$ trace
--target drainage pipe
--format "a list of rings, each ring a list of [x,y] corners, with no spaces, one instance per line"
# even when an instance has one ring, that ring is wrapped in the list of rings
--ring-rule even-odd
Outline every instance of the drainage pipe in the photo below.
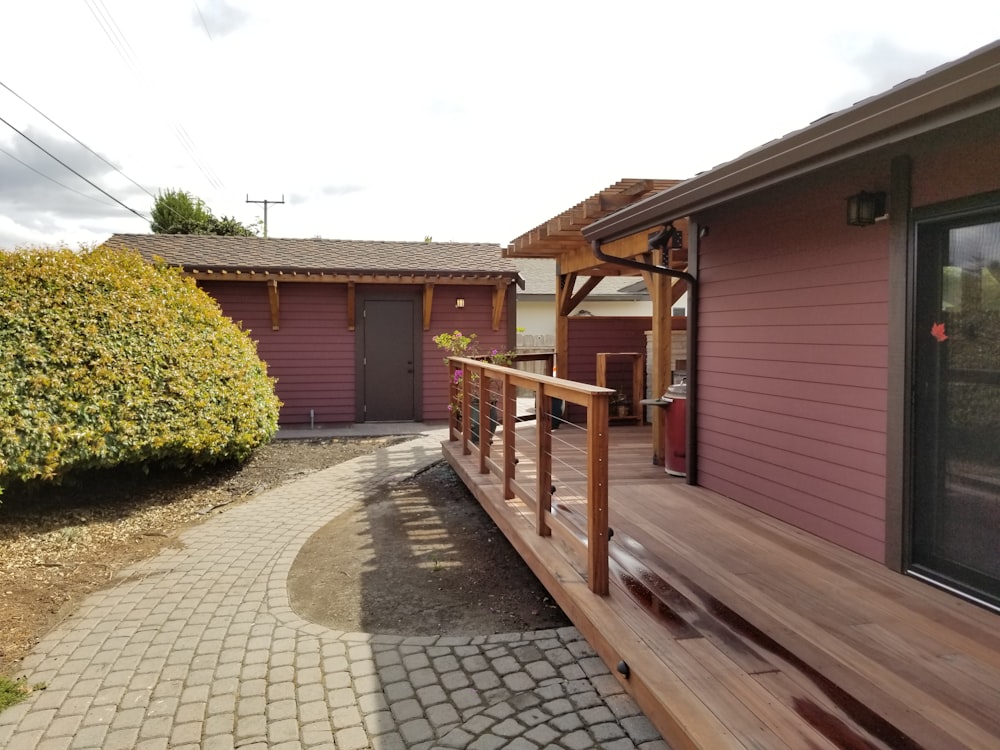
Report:
[[[687,463],[686,480],[689,485],[697,485],[697,444],[696,437],[697,415],[696,402],[697,396],[697,311],[698,301],[697,278],[689,272],[672,269],[666,266],[636,261],[629,258],[622,258],[606,254],[602,251],[600,239],[591,242],[594,254],[599,260],[612,264],[668,276],[687,282],[689,297],[688,301],[687,346],[688,363],[687,372],[687,406],[686,445]],[[664,248],[668,245],[672,234],[676,231],[671,224],[664,229],[664,235],[650,241],[650,250],[655,250],[654,242],[661,240]]]

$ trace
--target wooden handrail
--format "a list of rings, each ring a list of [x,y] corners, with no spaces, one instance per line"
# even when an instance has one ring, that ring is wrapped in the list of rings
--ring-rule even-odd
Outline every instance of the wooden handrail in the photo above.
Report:
[[[534,510],[533,522],[536,533],[543,537],[551,536],[550,524],[556,519],[552,512],[552,437],[548,416],[553,398],[584,407],[587,415],[586,506],[586,563],[588,588],[596,594],[607,595],[609,586],[608,540],[608,450],[609,402],[614,390],[528,372],[474,358],[450,357],[449,361],[450,391],[452,408],[449,421],[449,440],[462,440],[462,455],[476,454],[480,473],[495,473],[502,482],[505,499],[519,498]],[[517,460],[515,394],[518,387],[536,394],[534,463],[536,471],[534,486],[529,488],[516,479]],[[499,384],[498,401],[502,402],[499,419],[503,438],[503,452],[499,459],[491,456],[492,425],[488,426],[492,408],[489,383]],[[478,408],[479,416],[474,435],[472,417],[474,408]],[[524,493],[534,490],[533,498]]]

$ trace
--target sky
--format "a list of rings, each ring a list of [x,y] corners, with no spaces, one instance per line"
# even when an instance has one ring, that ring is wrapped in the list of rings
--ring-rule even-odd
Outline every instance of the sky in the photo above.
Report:
[[[0,248],[93,245],[116,233],[149,232],[148,215],[159,190],[186,190],[215,212],[251,224],[263,218],[262,200],[285,202],[267,206],[269,236],[337,239],[484,242],[504,244],[622,178],[685,179],[1000,38],[995,0],[845,2],[610,0],[401,1],[393,0],[33,0],[4,7],[0,75]]]

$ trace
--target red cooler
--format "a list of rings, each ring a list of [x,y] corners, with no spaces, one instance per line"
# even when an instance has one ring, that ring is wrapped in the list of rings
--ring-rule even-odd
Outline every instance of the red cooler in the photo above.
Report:
[[[661,409],[663,425],[665,463],[665,473],[680,477],[686,476],[687,467],[686,462],[686,410],[687,388],[686,382],[669,387],[661,400],[662,405]]]

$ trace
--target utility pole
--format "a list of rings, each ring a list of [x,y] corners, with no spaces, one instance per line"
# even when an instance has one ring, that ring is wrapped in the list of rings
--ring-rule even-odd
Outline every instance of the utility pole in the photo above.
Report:
[[[248,193],[247,195],[246,203],[252,203],[263,204],[264,208],[263,229],[263,238],[267,239],[268,235],[267,226],[267,209],[269,204],[284,204],[284,198],[283,194],[281,201],[273,201],[265,199],[263,200],[250,200]]]

